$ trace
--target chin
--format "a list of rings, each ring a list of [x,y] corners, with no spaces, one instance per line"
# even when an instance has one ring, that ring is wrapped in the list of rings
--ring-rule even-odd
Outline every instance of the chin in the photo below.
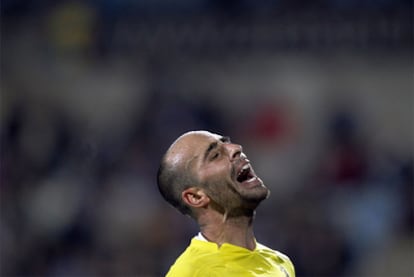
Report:
[[[257,187],[253,189],[246,190],[240,191],[240,194],[243,200],[244,200],[251,203],[255,203],[259,204],[262,201],[268,198],[270,194],[270,192],[266,187],[262,186],[261,187]]]

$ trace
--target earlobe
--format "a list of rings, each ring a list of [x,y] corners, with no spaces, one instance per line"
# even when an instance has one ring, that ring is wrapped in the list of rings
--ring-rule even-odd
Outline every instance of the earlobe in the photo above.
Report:
[[[202,190],[198,188],[192,187],[183,191],[181,195],[184,202],[188,205],[195,208],[200,208],[205,206],[208,204],[210,200],[203,190]]]

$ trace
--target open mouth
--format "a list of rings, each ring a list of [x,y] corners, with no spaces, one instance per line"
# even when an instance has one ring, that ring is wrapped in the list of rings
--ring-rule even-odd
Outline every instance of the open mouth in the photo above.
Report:
[[[251,168],[249,164],[247,164],[242,167],[237,176],[237,181],[241,183],[248,181],[256,177],[254,173],[253,173]]]

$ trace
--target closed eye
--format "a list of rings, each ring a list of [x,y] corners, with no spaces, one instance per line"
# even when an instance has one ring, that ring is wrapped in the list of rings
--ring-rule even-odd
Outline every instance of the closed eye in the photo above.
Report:
[[[204,153],[204,155],[203,160],[206,161],[207,159],[212,160],[216,159],[220,155],[218,150],[217,149],[219,145],[220,144],[216,141],[215,141],[210,144]],[[230,143],[230,138],[228,137],[221,137],[219,140],[220,142],[225,143]],[[213,152],[216,151],[218,152]]]
[[[212,157],[211,155],[211,160],[214,160],[219,157],[219,152],[214,152],[216,153],[213,153]]]

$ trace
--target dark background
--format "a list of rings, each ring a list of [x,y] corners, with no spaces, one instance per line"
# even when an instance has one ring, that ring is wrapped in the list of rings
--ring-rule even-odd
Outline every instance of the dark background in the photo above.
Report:
[[[48,1],[2,0],[1,5],[1,26],[0,199],[0,276],[162,276],[197,232],[195,224],[166,204],[157,192],[155,175],[162,154],[177,136],[188,130],[204,129],[230,136],[234,142],[242,144],[257,173],[273,191],[257,212],[255,231],[258,241],[287,254],[295,264],[297,276],[413,276],[413,51],[412,1],[396,0],[361,1],[353,0],[285,1],[131,0]]]

